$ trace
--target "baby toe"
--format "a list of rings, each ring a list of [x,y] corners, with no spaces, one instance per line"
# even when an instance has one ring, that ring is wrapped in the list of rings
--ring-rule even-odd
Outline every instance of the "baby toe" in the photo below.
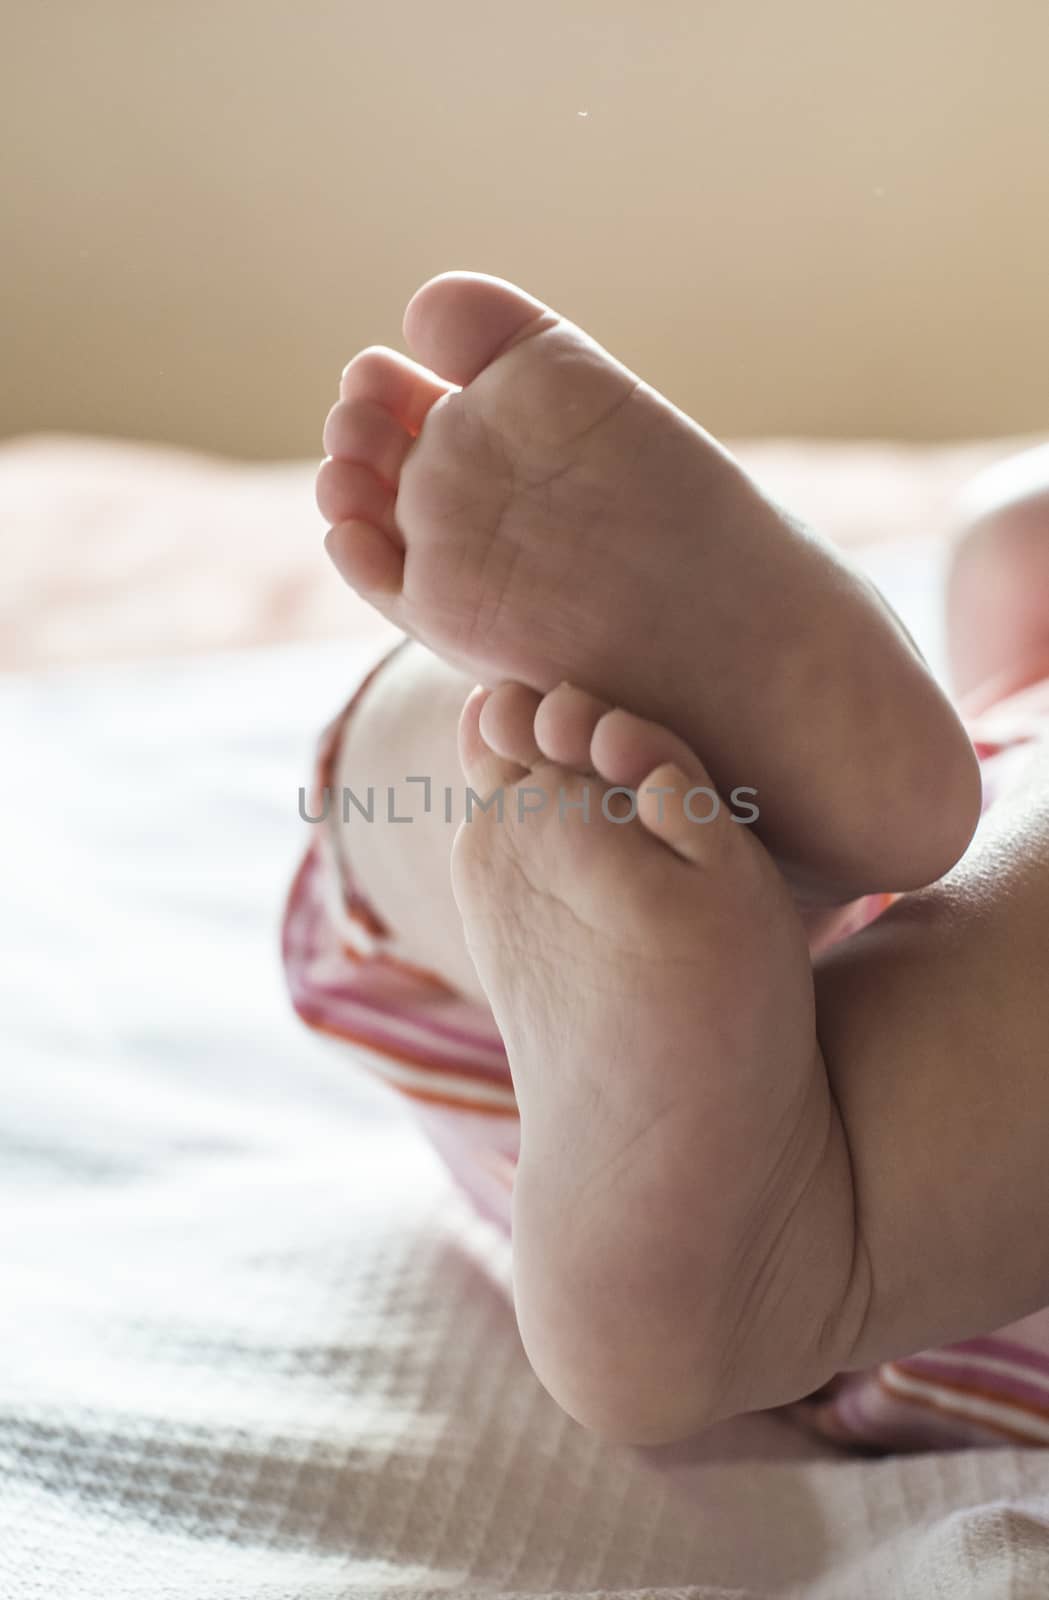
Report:
[[[591,760],[595,771],[612,787],[623,787],[636,797],[638,817],[645,829],[682,858],[696,865],[710,861],[715,842],[724,838],[724,830],[737,828],[732,812],[717,791],[702,762],[687,744],[667,728],[619,708],[605,713],[596,726],[591,743]]]
[[[403,551],[389,535],[368,521],[350,519],[337,524],[329,529],[324,541],[326,552],[342,578],[352,588],[385,612],[396,611],[392,603],[403,587],[404,561]]]
[[[372,346],[358,353],[344,369],[340,383],[340,399],[344,402],[368,400],[384,408],[413,436],[419,433],[426,416],[434,404],[455,387],[406,356],[382,346]]]
[[[415,293],[404,314],[404,332],[409,344],[433,370],[457,384],[467,384],[516,341],[558,321],[558,317],[540,302],[508,282],[478,273],[448,272],[430,280]]]
[[[481,735],[490,748],[499,755],[524,767],[534,766],[541,758],[542,754],[536,741],[534,730],[536,712],[542,698],[538,693],[522,684],[510,682],[500,685],[488,696],[480,711],[479,724]]]
[[[666,762],[646,775],[638,786],[638,815],[646,830],[682,858],[698,866],[710,861],[713,840],[723,838],[726,824],[731,827],[729,813],[710,781],[700,782],[696,773],[687,774],[675,762]]]
[[[589,760],[593,768],[610,784],[636,787],[642,777],[659,764],[674,761],[686,774],[695,773],[699,782],[708,781],[702,764],[683,740],[662,725],[639,717],[621,708],[605,711],[593,728],[589,751]]]
[[[328,456],[365,465],[391,485],[396,485],[405,461],[414,442],[411,433],[383,406],[369,399],[354,399],[337,403],[328,414],[323,431],[323,444]]]
[[[519,781],[527,773],[526,765],[508,758],[491,747],[482,731],[482,714],[493,692],[478,686],[468,697],[461,713],[458,732],[458,744],[460,761],[466,781],[475,794],[483,799],[494,794]]]
[[[565,682],[548,693],[542,700],[535,713],[534,734],[538,748],[549,761],[580,771],[591,770],[591,744],[596,728],[609,709],[607,704],[589,693]]]
[[[332,525],[352,520],[366,521],[392,537],[398,537],[394,513],[395,494],[391,486],[378,477],[370,468],[357,462],[328,456],[318,471],[316,483],[316,500],[323,517]]]

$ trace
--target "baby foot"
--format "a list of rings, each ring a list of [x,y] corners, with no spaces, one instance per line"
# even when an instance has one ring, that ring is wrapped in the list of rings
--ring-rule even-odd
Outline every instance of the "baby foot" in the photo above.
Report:
[[[574,326],[509,283],[455,272],[428,282],[407,306],[404,332],[425,366],[375,347],[350,362],[327,426],[317,499],[332,524],[327,547],[344,577],[400,627],[489,686],[513,677],[543,692],[565,679],[672,727],[703,755],[724,793],[741,784],[759,789],[761,838],[816,900],[926,883],[952,864],[968,841],[980,803],[975,762],[960,726],[902,630],[872,589],[831,550],[780,512],[711,437]]]
[[[565,1410],[600,1433],[639,1444],[683,1438],[722,1416],[810,1393],[845,1363],[862,1301],[848,1156],[816,1040],[811,973],[805,939],[789,893],[751,828],[734,820],[693,751],[667,730],[564,685],[543,698],[519,684],[477,691],[463,710],[459,747],[468,783],[489,804],[461,825],[453,853],[453,883],[470,951],[505,1042],[521,1116],[521,1151],[513,1198],[514,1289],[521,1336],[537,1374]]]

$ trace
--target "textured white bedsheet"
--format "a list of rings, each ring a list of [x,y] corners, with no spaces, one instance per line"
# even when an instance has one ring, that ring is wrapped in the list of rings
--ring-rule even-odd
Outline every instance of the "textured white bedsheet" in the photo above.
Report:
[[[2,787],[0,969],[0,1600],[278,1600],[449,1592],[491,1595],[802,1595],[836,1600],[1049,1595],[1049,1453],[1006,1450],[869,1462],[841,1459],[770,1415],[725,1424],[694,1447],[643,1452],[601,1445],[565,1418],[539,1388],[522,1356],[507,1295],[508,1246],[470,1213],[401,1105],[291,1020],[276,952],[280,902],[303,835],[295,807],[315,732],[358,670],[352,648],[309,647],[10,680],[0,686],[7,778]],[[933,556],[882,550],[877,561],[924,638],[932,637]]]

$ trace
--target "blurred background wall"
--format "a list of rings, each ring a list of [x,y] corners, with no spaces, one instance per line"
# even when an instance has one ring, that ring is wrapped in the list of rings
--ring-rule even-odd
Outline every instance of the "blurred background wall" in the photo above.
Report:
[[[925,438],[1043,430],[1049,423],[1049,7],[1044,0],[891,0],[875,5],[789,0],[400,0],[178,0],[7,0],[0,77],[3,374],[0,434],[55,428],[164,439],[250,457],[313,455],[341,365],[363,342],[400,342],[400,309],[421,279],[463,265],[510,276],[571,315],[716,432]]]

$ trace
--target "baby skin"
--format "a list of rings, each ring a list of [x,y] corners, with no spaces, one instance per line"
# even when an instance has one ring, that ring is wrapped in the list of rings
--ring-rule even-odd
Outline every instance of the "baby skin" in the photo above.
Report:
[[[711,437],[566,320],[500,280],[459,273],[431,280],[406,309],[405,333],[425,368],[380,348],[362,351],[343,373],[340,400],[327,419],[317,501],[332,525],[327,549],[345,579],[407,633],[488,687],[513,679],[543,693],[564,680],[672,728],[697,751],[723,794],[742,784],[761,790],[760,835],[802,894],[843,901],[869,891],[913,888],[940,876],[965,849],[979,810],[979,778],[968,740],[917,652],[875,590],[825,544],[774,506]]]
[[[980,788],[968,740],[916,651],[877,595],[831,551],[775,508],[706,434],[550,310],[498,281],[456,273],[429,283],[409,305],[405,333],[425,367],[376,349],[351,361],[329,423],[317,498],[333,524],[328,548],[343,575],[416,640],[375,679],[342,743],[340,782],[398,782],[411,770],[505,800],[451,831],[436,818],[386,833],[348,823],[343,842],[360,887],[399,938],[399,953],[490,1004],[506,1045],[521,1117],[521,1153],[513,1196],[514,1294],[522,1340],[539,1377],[568,1413],[609,1437],[644,1443],[687,1437],[721,1417],[802,1397],[833,1374],[1005,1323],[1049,1302],[1042,1118],[1049,1116],[1049,1003],[1033,969],[1049,934],[1049,820],[1044,767],[995,817],[963,864],[813,962],[807,936],[822,909],[874,888],[918,888],[952,868],[974,829]],[[761,816],[753,827],[702,801],[689,811],[687,793],[756,788]]]

